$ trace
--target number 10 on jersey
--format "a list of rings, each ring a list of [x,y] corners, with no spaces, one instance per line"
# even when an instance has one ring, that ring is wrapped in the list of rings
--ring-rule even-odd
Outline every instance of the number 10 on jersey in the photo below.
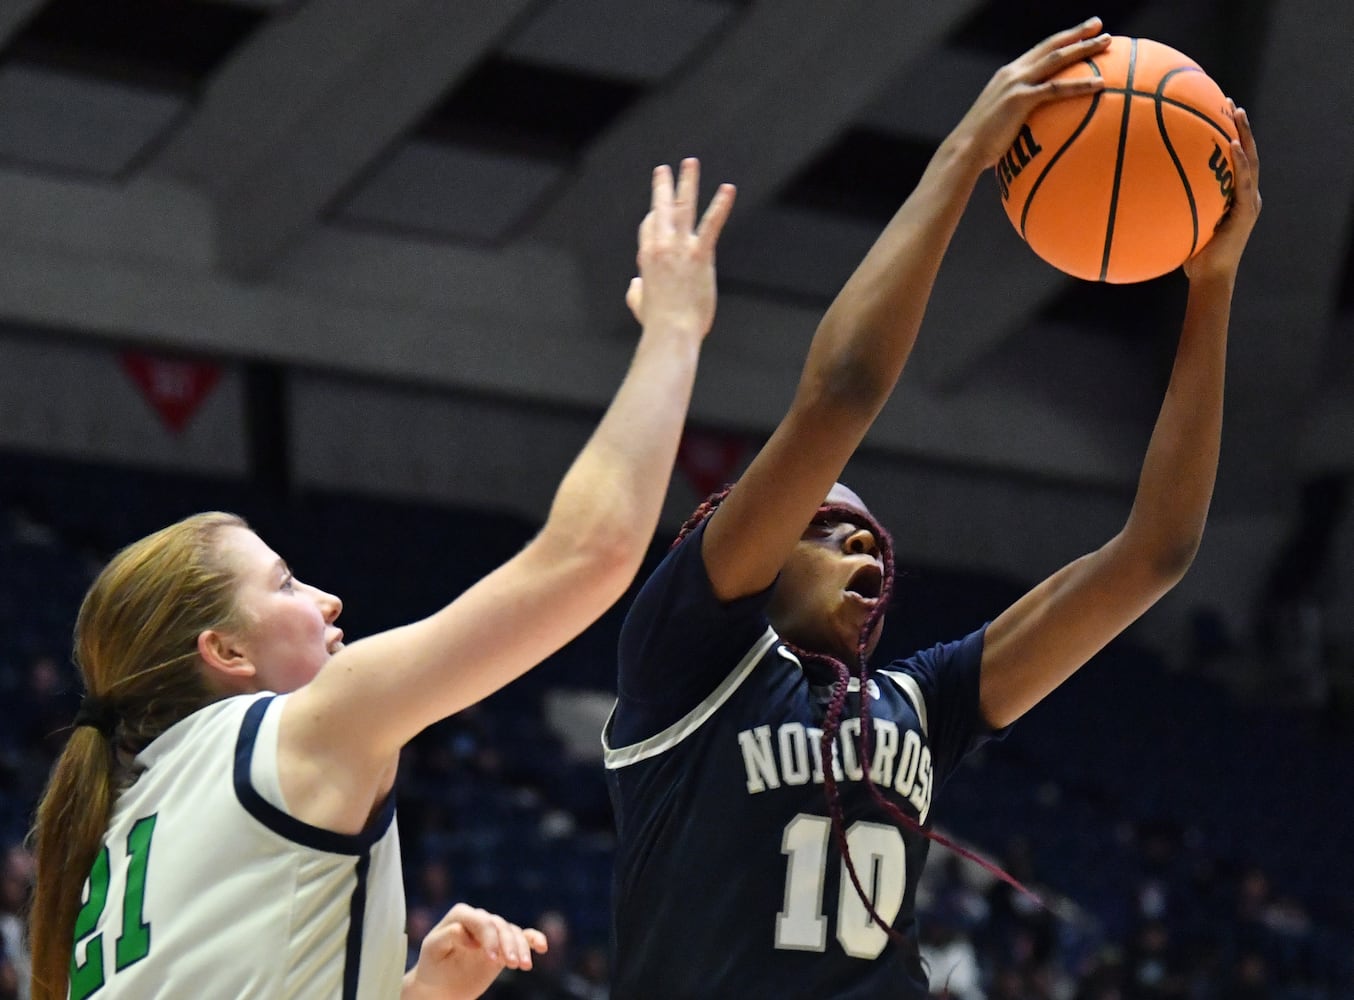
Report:
[[[823,911],[824,880],[831,837],[831,819],[803,813],[796,815],[784,828],[781,850],[788,857],[784,908],[776,917],[775,946],[779,949],[823,952],[826,948],[827,920]],[[862,884],[880,917],[891,925],[902,904],[906,880],[905,845],[900,832],[893,826],[860,820],[849,826],[845,838]],[[864,959],[876,959],[888,942],[888,932],[874,921],[854,888],[845,864],[842,860],[836,926],[836,939],[849,956]]]

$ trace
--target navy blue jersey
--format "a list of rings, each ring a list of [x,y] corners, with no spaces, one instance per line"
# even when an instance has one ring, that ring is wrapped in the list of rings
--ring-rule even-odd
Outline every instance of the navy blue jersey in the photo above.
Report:
[[[815,683],[769,625],[764,610],[770,591],[723,605],[713,595],[700,552],[701,528],[667,557],[643,588],[622,627],[618,703],[604,735],[608,780],[618,825],[613,931],[615,1000],[730,997],[861,998],[927,996],[926,979],[916,952],[915,893],[930,841],[893,824],[865,788],[859,750],[861,692],[854,680],[832,759],[825,762],[819,745],[831,685]],[[873,747],[871,777],[889,799],[924,825],[930,824],[933,793],[968,751],[990,735],[977,710],[982,629],[956,642],[934,647],[874,672],[868,684]],[[909,942],[902,948],[872,921],[850,881],[833,837],[822,785],[826,766],[838,777],[849,847],[858,873],[877,909]]]

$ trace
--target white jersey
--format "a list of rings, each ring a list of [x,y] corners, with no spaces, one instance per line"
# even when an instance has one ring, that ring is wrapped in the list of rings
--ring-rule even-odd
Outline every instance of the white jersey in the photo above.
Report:
[[[230,698],[203,708],[172,727],[136,757],[144,771],[116,802],[106,840],[86,884],[76,925],[70,999],[189,998],[196,1000],[391,1000],[399,995],[406,955],[404,895],[393,796],[361,835],[344,835],[313,827],[292,817],[284,808],[277,768],[278,725],[285,696],[266,694]]]

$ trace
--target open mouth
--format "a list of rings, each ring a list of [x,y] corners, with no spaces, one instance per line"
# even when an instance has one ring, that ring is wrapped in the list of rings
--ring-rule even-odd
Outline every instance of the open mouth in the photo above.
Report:
[[[882,569],[876,564],[872,563],[862,567],[853,573],[844,591],[850,596],[867,603],[872,603],[878,600],[882,592],[883,576]]]

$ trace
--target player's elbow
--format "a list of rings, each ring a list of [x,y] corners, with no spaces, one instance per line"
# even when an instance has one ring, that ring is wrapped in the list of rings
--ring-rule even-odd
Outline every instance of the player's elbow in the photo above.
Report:
[[[1171,537],[1155,538],[1137,545],[1137,562],[1143,576],[1149,580],[1154,589],[1164,592],[1175,586],[1186,574],[1196,557],[1202,538],[1201,532]]]
[[[597,594],[599,600],[609,606],[621,597],[637,575],[651,538],[630,525],[595,521],[590,524],[567,526],[548,524],[536,541],[544,556],[557,568],[566,568],[569,579]]]
[[[597,540],[591,561],[593,570],[609,590],[614,592],[613,601],[620,598],[638,574],[652,536],[628,526],[625,530],[608,532],[604,538]]]
[[[811,407],[820,412],[838,414],[844,417],[854,416],[870,422],[887,400],[893,388],[893,382],[874,360],[859,350],[847,350],[817,365],[806,373],[796,402],[799,407]]]
[[[1202,538],[1200,533],[1161,547],[1154,560],[1154,568],[1157,574],[1172,587],[1179,582],[1189,570],[1198,552]]]
[[[1148,512],[1135,509],[1131,514],[1121,535],[1120,543],[1139,568],[1167,589],[1179,581],[1191,567],[1201,545],[1205,524],[1204,516],[1184,516],[1178,512],[1158,513],[1155,517]]]

